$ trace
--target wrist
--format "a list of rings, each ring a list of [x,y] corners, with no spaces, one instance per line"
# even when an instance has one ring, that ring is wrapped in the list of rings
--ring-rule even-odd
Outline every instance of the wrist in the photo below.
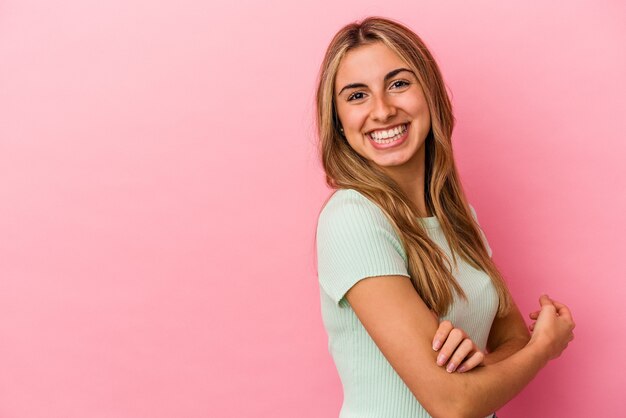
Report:
[[[548,347],[535,339],[531,339],[524,348],[532,357],[538,361],[541,368],[543,368],[550,360],[549,352]]]

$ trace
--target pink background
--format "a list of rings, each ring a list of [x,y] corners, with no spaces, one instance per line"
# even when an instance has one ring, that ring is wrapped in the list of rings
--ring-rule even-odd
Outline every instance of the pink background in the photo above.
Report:
[[[576,339],[561,358],[549,364],[526,390],[501,411],[502,417],[616,417],[625,411],[626,284],[620,263],[625,254],[626,124],[626,5],[620,1],[502,2],[369,1],[263,2],[149,1],[7,0],[0,3],[0,416],[4,418],[75,417],[336,417],[342,400],[341,385],[330,356],[320,314],[313,241],[317,213],[327,193],[316,154],[313,121],[315,79],[322,55],[334,32],[346,23],[374,13],[401,20],[421,35],[436,56],[452,94],[458,124],[453,138],[464,185],[501,267],[523,312],[535,309],[541,291],[569,304],[577,322]]]

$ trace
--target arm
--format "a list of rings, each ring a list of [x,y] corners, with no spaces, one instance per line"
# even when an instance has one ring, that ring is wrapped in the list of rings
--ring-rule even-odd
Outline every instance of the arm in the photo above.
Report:
[[[573,326],[569,312],[556,316],[556,309],[546,296],[542,298],[542,307],[531,339],[525,347],[502,361],[466,372],[449,374],[434,362],[437,354],[432,348],[431,340],[438,326],[438,322],[413,288],[407,276],[381,276],[374,278],[367,278],[359,281],[346,293],[346,297],[360,321],[386,358],[414,395],[430,414],[436,417],[479,417],[488,415],[505,404],[525,387],[549,360],[558,356],[570,340]],[[451,392],[457,396],[450,397]]]
[[[523,317],[515,303],[513,303],[512,308],[508,315],[500,318],[496,317],[493,321],[488,340],[487,345],[488,352],[485,357],[483,364],[487,365],[496,363],[510,356],[520,350],[527,345],[530,339],[530,335],[526,327]]]
[[[482,352],[461,328],[456,327],[449,321],[441,321],[433,338],[433,349],[439,352],[437,359],[437,365],[446,367],[447,372],[457,371],[462,372],[468,371],[476,367],[496,363],[510,356],[524,347],[530,341],[530,336],[518,307],[514,303],[511,310],[505,317],[494,318],[487,343],[487,352]],[[531,314],[531,319],[536,319],[538,311]]]

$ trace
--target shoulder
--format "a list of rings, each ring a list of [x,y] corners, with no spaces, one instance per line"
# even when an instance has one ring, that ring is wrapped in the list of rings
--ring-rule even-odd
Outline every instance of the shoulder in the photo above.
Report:
[[[372,239],[377,236],[396,242],[399,238],[393,226],[383,211],[379,206],[364,195],[354,189],[339,189],[330,197],[319,214],[317,225],[317,239],[323,241],[339,239],[349,242]]]
[[[356,190],[352,189],[339,189],[332,194],[320,212],[318,220],[318,230],[330,224],[340,224],[353,227],[370,225],[373,223],[381,225],[387,225],[388,221],[384,213],[378,205]]]
[[[382,210],[373,202],[356,190],[339,189],[329,198],[319,215],[316,238],[319,281],[326,292],[338,304],[349,288],[362,278],[387,275],[401,275],[408,276],[406,253],[394,228]]]
[[[336,254],[369,257],[375,252],[393,252],[398,254],[406,261],[406,254],[400,237],[385,213],[378,205],[356,190],[348,189],[339,189],[331,196],[323,208],[319,216],[316,234],[317,248],[320,253],[332,252]]]
[[[322,213],[326,212],[331,211],[335,208],[340,207],[347,205],[373,206],[378,207],[364,195],[358,191],[353,189],[338,189],[330,196],[323,208]]]

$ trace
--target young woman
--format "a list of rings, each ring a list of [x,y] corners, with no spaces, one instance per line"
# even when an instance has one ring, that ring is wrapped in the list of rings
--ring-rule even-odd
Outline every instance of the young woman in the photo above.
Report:
[[[573,338],[574,321],[567,307],[543,294],[539,299],[540,309],[529,316],[534,321],[529,332],[491,256],[491,251],[472,206],[466,200],[454,163],[451,142],[454,120],[451,106],[438,66],[420,38],[402,24],[385,18],[371,17],[342,28],[331,41],[320,70],[317,94],[317,118],[321,157],[329,186],[336,189],[322,209],[317,224],[317,257],[323,322],[329,336],[329,348],[345,390],[340,418],[489,417],[527,385],[548,361],[559,356]]]

